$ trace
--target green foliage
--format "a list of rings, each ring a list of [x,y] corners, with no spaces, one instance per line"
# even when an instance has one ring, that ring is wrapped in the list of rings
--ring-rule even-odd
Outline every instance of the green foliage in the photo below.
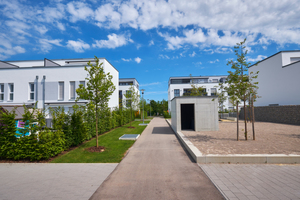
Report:
[[[111,95],[114,91],[116,88],[111,80],[112,80],[113,76],[109,73],[105,73],[103,66],[102,67],[103,63],[99,63],[99,59],[95,56],[95,65],[93,65],[90,61],[87,63],[89,67],[85,66],[85,71],[89,72],[88,73],[86,80],[87,80],[87,87],[82,86],[84,85],[79,85],[79,87],[76,91],[78,95],[78,99],[76,100],[82,99],[89,100],[90,105],[95,107],[95,123],[97,142],[96,146],[98,147],[98,121],[99,117],[98,116],[99,112],[98,111],[98,107],[100,110],[100,114],[105,111],[105,110],[108,106],[108,102]],[[100,134],[102,130],[102,126],[100,126]],[[100,117],[100,120],[105,119]],[[103,122],[100,123],[103,124]]]
[[[131,117],[130,122],[132,122],[134,118],[134,113],[138,108],[140,97],[140,96],[133,85],[129,88],[130,89],[126,91],[126,94],[124,94],[126,102],[126,107],[131,110],[129,111],[131,112],[130,117]]]
[[[171,118],[171,116],[168,111],[164,111],[164,118]]]

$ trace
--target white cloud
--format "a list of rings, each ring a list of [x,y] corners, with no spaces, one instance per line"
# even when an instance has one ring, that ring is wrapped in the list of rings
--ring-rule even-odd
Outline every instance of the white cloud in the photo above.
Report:
[[[90,48],[90,45],[86,43],[80,39],[77,40],[79,41],[69,40],[68,39],[67,46],[67,47],[75,51],[76,52],[81,53],[85,51],[85,50]]]
[[[140,63],[142,59],[138,57],[134,59],[137,63]]]
[[[214,63],[219,62],[219,59],[217,59],[213,61],[209,61],[209,63],[213,64]]]
[[[108,35],[108,40],[96,40],[94,44],[92,45],[93,47],[102,48],[109,48],[113,49],[118,47],[123,46],[129,43],[131,43],[134,41],[132,40],[131,40],[129,36],[121,35],[117,35],[113,33],[113,34]]]
[[[53,45],[59,46],[63,46],[60,43],[63,41],[60,39],[48,40],[50,39],[39,39],[40,44],[40,48],[43,52],[47,53],[51,50]]]
[[[110,4],[105,4],[101,6],[95,11],[95,15],[96,25],[99,25],[97,26],[102,27],[118,29],[120,28],[121,15],[120,13],[115,11],[114,9],[114,5]]]
[[[268,57],[263,55],[259,55],[255,58],[253,58],[247,57],[247,61],[250,62],[255,62],[260,61]]]
[[[132,61],[131,57],[130,59],[120,58],[124,61],[127,62]]]
[[[159,58],[166,59],[170,59],[170,57],[166,55],[161,54],[160,53]]]
[[[39,33],[43,35],[44,34],[49,30],[44,26],[34,26],[35,28]]]
[[[67,8],[68,12],[72,15],[70,17],[70,21],[75,23],[77,21],[82,20],[86,21],[90,19],[94,14],[94,12],[88,5],[88,4],[81,2],[71,2],[67,4]]]
[[[26,51],[23,47],[19,46],[15,46],[15,47],[8,48],[2,47],[4,48],[0,47],[0,60],[3,60],[13,55],[20,53],[25,53]]]
[[[149,47],[150,46],[154,45],[154,41],[152,39],[149,43]]]
[[[65,31],[66,29],[63,23],[58,22],[56,23],[58,28],[62,31]]]
[[[194,57],[196,54],[193,50],[193,53],[188,55],[191,57]]]

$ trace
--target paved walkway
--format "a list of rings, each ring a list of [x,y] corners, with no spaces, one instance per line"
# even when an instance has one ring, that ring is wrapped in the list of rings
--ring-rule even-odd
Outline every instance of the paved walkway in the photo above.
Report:
[[[240,199],[241,200],[252,200],[258,199],[283,200],[287,199],[298,200],[300,199],[300,165],[291,165],[257,164],[199,164],[199,165],[224,195],[227,199],[234,200]]]
[[[122,161],[115,170],[97,190],[90,199],[128,199],[132,200],[163,199],[187,199],[191,200],[196,199],[224,199],[221,194],[207,177],[197,164],[191,161],[179,143],[173,132],[166,122],[163,118],[154,118],[147,127],[141,136],[133,146],[126,157]]]
[[[42,200],[59,199],[86,200],[90,198],[95,191],[107,177],[115,168],[118,164],[61,164],[39,163],[15,163],[11,164],[5,163],[0,163],[0,200]]]

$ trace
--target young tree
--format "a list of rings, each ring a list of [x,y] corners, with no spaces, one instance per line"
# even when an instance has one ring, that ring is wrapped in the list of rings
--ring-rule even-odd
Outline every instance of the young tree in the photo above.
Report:
[[[133,118],[132,120],[133,112],[133,111],[138,109],[139,102],[140,98],[140,94],[139,96],[138,92],[133,85],[129,88],[130,89],[126,91],[126,94],[124,94],[126,102],[126,107],[130,109],[130,114],[131,112],[130,119],[131,119],[130,122],[130,127],[128,128],[132,128],[131,123],[132,125]]]
[[[82,86],[84,85],[79,85],[79,87],[76,91],[78,95],[78,96],[77,100],[82,99],[89,100],[89,104],[94,106],[93,107],[95,108],[96,126],[96,144],[98,148],[98,126],[99,110],[101,112],[107,108],[110,97],[116,88],[113,83],[112,80],[113,76],[108,72],[108,73],[105,72],[103,68],[103,63],[99,63],[99,59],[95,56],[95,64],[92,64],[90,61],[87,63],[89,67],[85,66],[85,71],[89,72],[86,79],[87,81],[86,87]],[[101,132],[101,128],[100,126],[100,130]]]
[[[249,75],[249,80],[248,84],[249,91],[248,89],[249,101],[251,115],[252,127],[253,136],[253,140],[255,140],[255,130],[254,126],[255,120],[254,107],[254,103],[258,97],[257,92],[258,86],[258,82],[254,82],[254,81],[258,76],[259,71],[255,72],[257,73],[250,72]]]
[[[247,140],[247,135],[246,108],[246,104],[247,96],[246,94],[249,89],[249,78],[247,74],[246,73],[250,64],[251,63],[246,62],[246,60],[247,50],[245,50],[246,46],[245,45],[246,40],[245,38],[243,42],[237,43],[237,46],[234,47],[235,54],[237,57],[236,61],[230,60],[227,64],[227,65],[231,65],[231,69],[234,71],[228,71],[229,74],[225,83],[229,85],[225,87],[229,96],[232,96],[237,100],[241,99],[244,103],[244,112],[245,130],[244,134],[245,136],[245,140]]]
[[[202,96],[207,95],[206,89],[202,87],[197,85],[196,81],[193,79],[191,74],[190,73],[191,80],[191,84],[192,90],[191,88],[190,93],[185,93],[184,96]]]

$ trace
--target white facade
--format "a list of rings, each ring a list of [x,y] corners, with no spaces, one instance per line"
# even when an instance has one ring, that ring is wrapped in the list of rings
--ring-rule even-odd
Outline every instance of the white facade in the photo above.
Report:
[[[269,106],[270,104],[289,105],[300,105],[300,91],[299,87],[300,83],[300,50],[296,51],[282,51],[275,54],[259,62],[258,64],[250,66],[249,73],[259,71],[258,78],[254,81],[258,83],[258,96],[261,96],[254,103],[255,106]]]
[[[174,97],[179,96],[183,96],[186,91],[187,93],[189,89],[192,89],[192,81],[197,87],[201,87],[205,88],[208,97],[209,96],[215,96],[216,94],[221,92],[219,88],[219,83],[221,82],[225,82],[227,76],[195,76],[191,77],[190,76],[186,77],[170,77],[168,84],[168,105],[169,113],[171,110],[171,101]],[[229,101],[228,99],[223,103],[224,109],[233,109],[233,107]]]
[[[46,60],[23,61],[5,61],[7,62],[0,61],[0,105],[21,105],[25,104],[30,106],[38,102],[37,108],[61,107],[65,107],[66,112],[67,111],[71,110],[77,97],[76,90],[79,86],[79,84],[86,84],[87,73],[84,69],[88,61],[94,62],[93,58],[89,59],[66,59],[52,60],[44,59]],[[112,81],[117,88],[111,96],[108,104],[110,108],[118,107],[118,84],[119,72],[104,58],[100,58],[98,62],[103,63],[104,71],[110,73],[113,77]],[[79,103],[86,103],[86,100],[80,100]]]
[[[129,90],[132,85],[134,89],[140,96],[139,85],[138,81],[134,78],[120,78],[119,81],[119,106],[122,107],[126,108],[126,100],[127,102],[125,95],[127,90],[128,92]],[[137,104],[135,109],[138,109]]]

